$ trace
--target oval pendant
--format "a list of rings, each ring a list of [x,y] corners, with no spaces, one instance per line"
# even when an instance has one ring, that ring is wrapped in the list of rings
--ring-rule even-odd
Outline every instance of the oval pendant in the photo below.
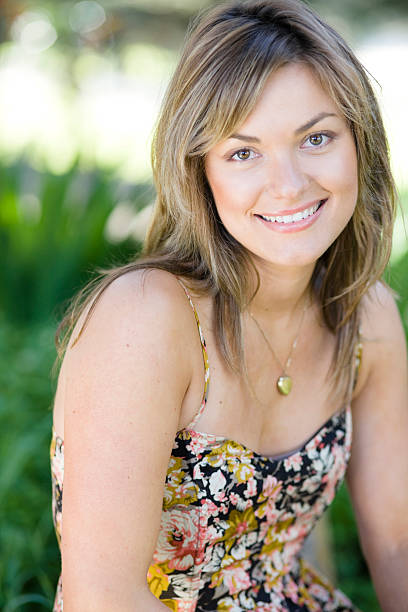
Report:
[[[277,381],[277,388],[280,394],[285,395],[285,396],[289,394],[292,388],[292,381],[291,377],[285,374],[281,376],[280,376]]]

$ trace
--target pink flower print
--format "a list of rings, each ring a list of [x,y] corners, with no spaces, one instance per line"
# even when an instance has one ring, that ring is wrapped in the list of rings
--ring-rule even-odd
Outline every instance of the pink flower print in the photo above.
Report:
[[[310,506],[307,502],[306,504],[301,502],[294,502],[291,507],[291,512],[287,513],[287,518],[290,518],[291,514],[298,518],[304,516],[306,512],[310,511]],[[286,518],[286,514],[285,516],[281,518]],[[313,517],[313,512],[312,515]]]
[[[331,454],[334,464],[336,468],[336,476],[340,479],[343,475],[346,467],[344,454],[342,448],[338,445],[334,445],[331,450]]]
[[[217,505],[209,499],[203,499],[201,502],[203,513],[207,516],[216,516],[219,514],[219,510]]]
[[[62,452],[61,454],[61,449],[57,447],[55,454],[52,460],[51,469],[52,467],[52,473],[57,483],[62,487],[64,476],[64,456]]]
[[[313,583],[309,588],[309,592],[311,596],[317,597],[320,601],[327,602],[329,601],[330,594],[328,592],[324,587],[316,583]]]
[[[272,604],[267,603],[265,604],[261,603],[260,605],[261,606],[256,608],[256,612],[276,612],[277,608],[276,606],[281,604],[281,602],[278,598],[276,603],[270,603]]]
[[[224,583],[228,589],[230,594],[232,595],[248,588],[251,586],[251,581],[249,575],[245,570],[243,566],[239,565],[233,565],[221,570],[222,577]]]
[[[196,432],[190,431],[191,437],[190,445],[189,443],[186,448],[192,452],[196,456],[203,452],[207,446],[208,442],[205,438],[200,436]]]
[[[306,444],[305,449],[308,452],[316,451],[316,449],[320,446],[322,438],[320,434],[314,437]]]
[[[311,476],[310,478],[306,478],[302,485],[302,489],[301,490],[306,492],[309,493],[314,493],[319,488],[321,484],[321,480],[320,478],[315,476]]]
[[[285,489],[286,494],[289,496],[291,496],[296,493],[296,489],[293,485],[289,484]]]
[[[257,491],[256,482],[255,478],[250,478],[247,482],[247,486],[245,491],[244,492],[244,496],[248,498],[251,497],[255,496]]]
[[[231,492],[229,497],[230,501],[233,505],[237,505],[237,504],[239,501],[239,496],[235,493]]]
[[[276,509],[276,500],[282,488],[282,484],[274,477],[270,475],[265,480],[263,486],[263,491],[259,496],[257,502],[264,502],[259,507],[255,513],[260,518],[266,517],[269,523],[275,522],[278,517],[278,513]]]
[[[260,523],[259,528],[258,541],[261,542],[264,540],[267,535],[270,526],[271,525],[264,521]]]
[[[301,545],[305,539],[309,532],[308,526],[300,521],[296,521],[295,523],[288,528],[285,539],[288,544],[290,542],[295,543],[299,542],[301,547]]]
[[[284,466],[287,472],[288,471],[293,470],[293,471],[297,472],[301,470],[302,464],[303,462],[302,457],[300,452],[290,456],[286,459],[284,461]]]
[[[279,482],[274,476],[268,475],[263,484],[263,489],[262,493],[264,497],[271,497],[276,498],[282,487],[282,482]]]
[[[198,543],[199,517],[199,510],[192,507],[178,506],[174,507],[162,513],[161,526],[156,550],[153,558],[156,563],[160,563],[167,562],[170,569],[186,570],[194,564],[194,560],[197,553]]]
[[[345,436],[345,432],[341,429],[337,429],[336,434],[336,440],[342,440]]]
[[[255,515],[261,518],[265,517],[267,521],[266,526],[270,525],[278,520],[280,513],[276,508],[274,500],[267,500],[267,502],[263,504],[256,510]]]
[[[289,584],[286,585],[286,593],[289,599],[291,599],[294,603],[298,603],[299,596],[298,593],[298,589],[296,584],[291,578]]]

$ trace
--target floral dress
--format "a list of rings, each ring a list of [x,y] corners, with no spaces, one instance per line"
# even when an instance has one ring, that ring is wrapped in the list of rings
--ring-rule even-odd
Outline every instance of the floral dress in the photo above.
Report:
[[[300,553],[305,539],[332,500],[344,476],[350,454],[352,427],[350,405],[329,418],[315,434],[296,451],[276,458],[261,455],[230,439],[197,431],[195,425],[205,408],[209,386],[209,368],[206,348],[197,313],[189,295],[184,287],[195,315],[202,346],[205,370],[204,396],[199,411],[190,425],[176,434],[166,478],[160,532],[147,578],[151,592],[174,612],[237,611],[249,610],[263,612],[295,611],[302,612],[349,612],[357,610],[344,594],[334,588],[300,557]],[[59,543],[61,538],[63,474],[63,441],[52,433],[51,456],[54,522]],[[53,612],[60,612],[63,608],[62,583],[59,579]]]

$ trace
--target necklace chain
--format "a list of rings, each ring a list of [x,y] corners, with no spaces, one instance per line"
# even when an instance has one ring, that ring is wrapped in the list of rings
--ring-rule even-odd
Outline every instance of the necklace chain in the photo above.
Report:
[[[292,343],[285,365],[283,365],[273,348],[263,329],[260,324],[254,316],[252,312],[249,313],[261,334],[268,348],[279,365],[283,373],[279,377],[277,383],[277,388],[281,394],[286,395],[290,392],[292,385],[292,378],[287,374],[292,362],[292,355],[297,346],[300,333],[303,323],[306,311],[309,305],[309,300],[307,300],[303,309],[302,314],[296,335]]]

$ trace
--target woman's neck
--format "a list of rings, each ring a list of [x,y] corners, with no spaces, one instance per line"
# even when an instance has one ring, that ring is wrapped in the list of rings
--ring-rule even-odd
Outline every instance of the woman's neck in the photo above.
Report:
[[[314,264],[306,268],[277,268],[270,265],[257,265],[260,281],[259,289],[249,305],[248,310],[256,317],[264,318],[283,319],[289,320],[296,313],[302,308],[306,301],[311,300],[310,284],[314,268]]]

